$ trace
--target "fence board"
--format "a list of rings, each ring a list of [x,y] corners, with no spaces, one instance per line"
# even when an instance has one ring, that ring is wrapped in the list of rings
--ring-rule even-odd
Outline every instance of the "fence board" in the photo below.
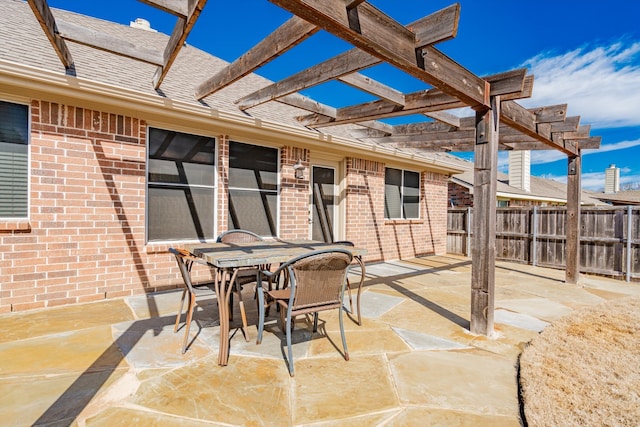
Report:
[[[580,271],[622,278],[628,273],[631,278],[640,278],[640,207],[627,207],[582,207],[580,214]],[[497,259],[530,264],[535,259],[537,265],[556,268],[565,268],[566,216],[566,209],[561,207],[537,207],[537,223],[535,228],[533,222],[533,207],[509,207],[496,209],[496,251]],[[468,243],[469,210],[465,208],[449,208],[448,215],[447,252],[467,255],[471,253]],[[631,248],[629,258],[627,254],[627,246]],[[629,236],[629,222],[631,226],[631,235]],[[631,221],[627,218],[631,211]],[[534,237],[534,228],[538,229]],[[535,258],[532,251],[535,246]],[[627,243],[630,236],[631,242]]]

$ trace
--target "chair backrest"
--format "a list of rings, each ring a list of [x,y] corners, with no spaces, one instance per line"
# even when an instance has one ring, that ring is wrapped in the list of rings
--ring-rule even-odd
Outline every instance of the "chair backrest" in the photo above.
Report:
[[[350,251],[343,249],[327,249],[312,252],[295,258],[286,263],[290,278],[291,294],[290,303],[293,311],[299,311],[324,306],[331,308],[339,307],[342,303],[342,293],[349,267],[353,257]]]
[[[193,293],[194,291],[193,285],[191,279],[191,269],[194,262],[199,262],[194,255],[184,249],[170,248],[169,247],[169,251],[174,255],[178,265],[185,285],[189,291],[189,292]]]
[[[224,243],[247,243],[264,240],[262,237],[251,231],[238,229],[230,230],[224,232],[217,237],[217,242]]]

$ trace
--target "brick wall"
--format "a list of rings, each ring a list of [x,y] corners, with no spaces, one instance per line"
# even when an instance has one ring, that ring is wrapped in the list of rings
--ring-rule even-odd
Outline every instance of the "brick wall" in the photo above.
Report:
[[[145,220],[146,122],[138,118],[41,101],[33,101],[31,105],[32,122],[30,147],[31,159],[30,215],[28,220],[0,221],[0,313],[115,298],[174,288],[182,283],[175,260],[168,252],[169,244],[145,244]],[[444,252],[446,241],[446,176],[422,172],[421,218],[417,220],[384,220],[384,163],[348,158],[347,162],[346,189],[347,238],[368,249],[367,260],[408,258],[419,254]],[[308,238],[310,150],[289,146],[281,148],[280,238]],[[217,232],[227,230],[228,137],[218,137],[218,185]],[[299,159],[305,167],[303,179],[295,178],[293,166]],[[198,270],[196,280],[209,276],[209,271]]]
[[[448,186],[448,198],[449,202],[453,204],[454,207],[473,207],[473,196],[467,188],[463,186],[449,181]]]
[[[217,140],[218,158],[218,182],[219,194],[225,196],[217,198],[217,229],[219,233],[228,229],[228,196],[227,198],[229,178],[228,176],[229,164],[229,140],[228,136],[222,136]]]
[[[446,252],[446,237],[447,177],[440,174],[424,172],[421,175],[421,207],[419,219],[395,220],[384,219],[384,189],[385,165],[379,162],[351,158],[347,160],[347,184],[346,188],[347,200],[346,238],[368,249],[367,260],[388,260],[408,258],[425,254],[441,254]]]
[[[290,146],[286,146],[280,152],[281,157],[280,176],[280,214],[279,237],[287,239],[305,239],[309,237],[309,189],[310,181],[309,150]],[[304,167],[304,177],[301,179],[295,178],[295,174],[293,166],[299,159]]]
[[[33,101],[31,105],[32,123],[31,147],[30,216],[27,227],[0,230],[0,251],[2,255],[2,282],[0,312],[14,311],[125,296],[159,288],[150,285],[157,282],[152,271],[166,271],[169,260],[166,255],[160,259],[146,254],[144,245],[145,155],[146,124],[136,118],[41,101]]]

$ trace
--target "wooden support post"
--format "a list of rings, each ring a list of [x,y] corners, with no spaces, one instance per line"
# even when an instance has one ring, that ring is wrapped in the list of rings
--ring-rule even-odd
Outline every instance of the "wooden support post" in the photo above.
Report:
[[[632,268],[631,264],[632,260],[632,251],[633,213],[633,208],[630,204],[627,208],[627,219],[626,242],[626,265],[625,269],[626,273],[626,281],[629,282],[631,281]]]
[[[538,224],[538,207],[534,205],[533,209],[532,220],[532,233],[531,256],[532,266],[537,266],[537,246]]]
[[[474,155],[474,199],[472,261],[471,312],[470,331],[475,334],[492,335],[494,322],[495,274],[496,244],[495,246],[496,222],[497,160],[499,131],[500,105],[500,97],[491,97],[491,110],[476,112],[476,139]]]
[[[565,256],[566,262],[566,267],[565,282],[569,284],[574,284],[578,283],[579,278],[580,256],[580,214],[581,192],[581,156],[578,150],[578,155],[568,157],[567,196],[566,237],[566,252]]]

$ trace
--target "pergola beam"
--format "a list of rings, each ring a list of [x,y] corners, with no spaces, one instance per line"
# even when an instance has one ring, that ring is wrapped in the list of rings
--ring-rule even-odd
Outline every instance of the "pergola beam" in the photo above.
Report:
[[[405,105],[405,98],[403,93],[392,88],[366,76],[359,73],[353,73],[339,77],[338,80],[351,86],[390,102],[399,105]]]
[[[570,146],[548,138],[538,132],[537,125],[537,118],[541,117],[548,121],[552,116],[559,121],[559,116],[566,114],[566,107],[560,115],[560,109],[553,108],[547,109],[539,109],[540,112],[550,112],[547,118],[544,114],[530,111],[513,101],[503,101],[501,107],[501,119],[504,123],[528,136],[548,145],[550,147],[559,150],[568,155],[577,155],[577,148]]]
[[[366,0],[345,0],[345,5],[347,9],[351,9],[357,6],[365,1]]]
[[[55,19],[50,9],[46,0],[28,0],[28,3],[44,32],[62,63],[66,70],[74,70],[74,62],[71,54],[64,40],[58,35],[58,31]]]
[[[536,108],[529,110],[535,115],[535,119],[537,123],[543,123],[564,122],[566,119],[567,104],[561,104],[559,105],[547,106]]]
[[[380,138],[377,142],[384,143],[391,143],[400,148],[427,148],[427,145],[441,142],[447,144],[453,142],[460,144],[472,145],[475,138],[475,129],[469,129],[467,130],[445,131],[443,132],[439,131],[427,133],[410,135],[396,135]]]
[[[431,46],[424,47],[421,56],[416,54],[416,39],[415,34],[365,1],[352,9],[346,9],[344,0],[270,0],[277,5],[314,24],[379,59],[388,63],[462,101],[467,105],[476,108],[485,109],[489,108],[489,84],[473,74]]]
[[[374,121],[370,121],[358,122],[358,125],[365,127],[369,129],[384,133],[390,135],[393,131],[393,125],[378,121]]]
[[[436,111],[434,112],[423,113],[424,115],[437,121],[443,123],[459,128],[461,125],[461,121],[460,117],[448,112],[444,111]]]
[[[340,79],[347,83],[364,90],[379,96],[377,92],[381,92],[390,97],[391,102],[401,105],[398,94],[388,93],[382,89],[383,85],[371,79],[368,85],[363,79],[352,75],[357,71],[382,63],[380,59],[359,49],[352,49],[273,84],[247,95],[236,101],[239,109],[245,110],[289,94],[296,92],[336,79]],[[457,22],[459,14],[452,14],[450,7],[434,13],[411,25],[426,34],[421,39],[420,43],[435,43],[452,38],[457,30]]]
[[[332,117],[313,115],[305,116],[298,118],[304,126],[319,127],[350,123],[356,123],[360,121],[403,116],[414,114],[420,114],[458,108],[466,106],[461,101],[436,89],[405,94],[405,106],[400,106],[385,100],[380,100],[341,108],[337,109],[337,115]],[[519,90],[525,86],[526,75],[526,69],[521,69],[484,77],[484,79],[491,84],[491,95],[520,94]]]
[[[141,2],[159,9],[174,15],[178,17],[186,18],[188,11],[188,0],[138,0]]]
[[[164,52],[163,57],[163,65],[158,66],[152,80],[153,87],[157,90],[160,86],[178,54],[181,48],[185,43],[190,32],[198,18],[202,10],[206,4],[207,0],[188,0],[187,13],[185,17],[179,17],[173,30]]]
[[[245,110],[267,102],[343,76],[379,63],[382,61],[358,49],[352,49],[328,60],[272,84],[243,97],[236,101],[239,109]]]
[[[196,99],[201,99],[231,84],[254,71],[274,58],[290,49],[318,31],[317,27],[298,17],[294,16],[252,48],[212,77],[199,85],[196,89],[195,95]]]
[[[78,25],[61,20],[57,20],[57,24],[59,36],[66,40],[72,41],[81,44],[94,48],[143,62],[155,65],[162,66],[164,62],[163,54],[159,51],[142,47],[123,39],[104,33]]]
[[[601,140],[601,136],[594,136],[585,139],[573,140],[569,139],[566,141],[572,142],[577,144],[580,149],[580,150],[587,149],[598,149],[600,148]]]
[[[336,108],[329,106],[297,93],[295,93],[279,98],[277,101],[284,104],[302,109],[323,116],[331,116],[336,114]]]

